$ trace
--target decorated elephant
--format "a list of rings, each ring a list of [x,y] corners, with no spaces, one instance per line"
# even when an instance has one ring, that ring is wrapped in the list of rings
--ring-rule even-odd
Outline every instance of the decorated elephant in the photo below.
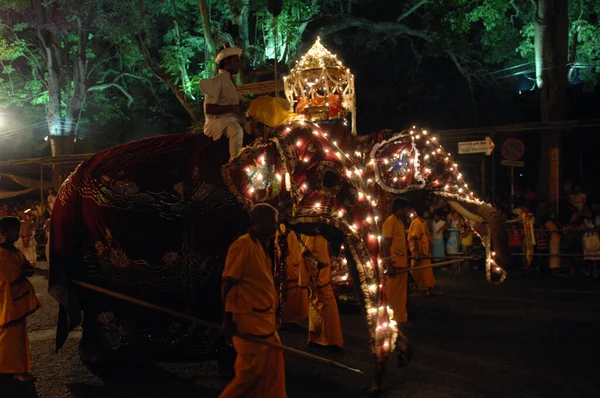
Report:
[[[486,250],[486,277],[489,282],[499,284],[507,277],[504,268],[508,262],[508,240],[505,226],[506,216],[500,209],[478,199],[469,188],[460,171],[458,165],[427,130],[414,128],[395,133],[389,130],[370,135],[355,137],[347,141],[348,150],[352,152],[357,162],[361,164],[361,178],[365,180],[368,189],[379,202],[379,213],[386,215],[391,213],[390,205],[395,195],[406,194],[412,191],[423,191],[443,197],[455,211],[471,222],[476,232],[481,238]],[[377,225],[373,224],[370,234],[377,234]],[[422,207],[423,203],[416,203],[414,207]]]
[[[380,358],[385,358],[394,347],[398,331],[382,292],[383,272],[367,249],[359,223],[363,215],[374,211],[374,203],[361,199],[370,195],[366,181],[359,178],[361,166],[350,154],[344,153],[317,125],[299,120],[277,128],[267,140],[255,142],[228,164],[226,143],[214,143],[203,135],[185,134],[153,137],[103,150],[81,163],[61,186],[52,215],[50,239],[50,292],[60,303],[57,337],[57,350],[64,344],[69,332],[83,321],[80,355],[88,361],[131,355],[152,360],[198,360],[215,357],[224,345],[220,339],[206,332],[145,309],[83,289],[70,281],[79,280],[217,323],[221,321],[220,279],[228,246],[249,227],[248,209],[255,203],[266,202],[278,207],[281,220],[293,230],[307,235],[322,234],[331,241],[343,242],[356,292],[367,319],[372,350]],[[286,274],[282,260],[278,273]]]

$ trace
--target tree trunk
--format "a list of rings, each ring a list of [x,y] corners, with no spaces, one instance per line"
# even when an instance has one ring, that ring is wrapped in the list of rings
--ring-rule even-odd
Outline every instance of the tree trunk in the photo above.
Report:
[[[73,136],[60,135],[62,136],[54,135],[50,135],[49,138],[52,156],[70,155],[74,153],[75,145]],[[56,191],[59,189],[62,183],[72,171],[72,167],[61,165],[54,165],[52,172],[52,185]]]
[[[567,75],[569,22],[568,13],[568,0],[538,0],[535,43],[536,55],[536,78],[540,93],[541,122],[564,120],[567,102]],[[551,204],[557,205],[559,190],[559,154],[563,132],[559,130],[551,130],[541,134],[541,155],[539,179],[539,190],[542,197],[547,197]]]
[[[206,44],[206,52],[205,63],[207,67],[208,73],[212,76],[216,75],[217,70],[217,66],[214,61],[217,53],[216,49],[216,42],[213,34],[211,25],[210,20],[209,11],[206,0],[198,0],[202,18],[203,32]]]

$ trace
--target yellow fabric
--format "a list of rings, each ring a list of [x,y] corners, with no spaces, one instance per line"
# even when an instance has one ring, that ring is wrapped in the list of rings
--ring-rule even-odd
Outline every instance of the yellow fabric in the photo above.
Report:
[[[10,251],[4,248],[0,248],[0,328],[11,323],[22,319],[37,309],[40,305],[32,285],[26,278],[20,279],[23,267],[30,265],[21,251]]]
[[[532,263],[533,259],[535,241],[534,226],[533,228],[534,222],[533,216],[525,212],[522,212],[521,217],[523,222],[525,241],[525,251],[527,263],[530,265]]]
[[[311,278],[309,286],[312,292],[309,301],[309,342],[327,346],[332,346],[343,347],[343,336],[337,303],[331,282],[331,273],[330,258],[327,239],[319,235],[314,237],[308,236],[303,237],[303,241],[306,248],[312,252],[313,257],[327,266],[319,270],[313,262],[305,260],[306,266],[310,271]]]
[[[248,233],[236,240],[230,247],[226,259],[222,279],[232,279],[238,282],[229,292],[225,300],[225,311],[232,312],[234,322],[238,331],[244,333],[262,336],[274,333],[276,329],[277,294],[274,283],[270,262],[260,242],[252,238]]]
[[[408,289],[408,272],[404,272],[388,278],[386,284],[386,293],[387,301],[394,314],[394,320],[398,323],[402,323],[408,321],[407,301]]]
[[[287,274],[287,283],[286,300],[283,306],[282,323],[296,323],[308,318],[308,299],[307,282],[308,284],[307,272],[303,270],[304,266],[300,252],[299,242],[295,233],[291,230],[287,236],[288,254],[286,262]],[[276,236],[276,243],[281,233],[286,233],[286,228],[282,225]],[[281,254],[279,245],[276,245],[278,262]]]
[[[412,256],[416,256],[420,253],[420,257],[431,257],[430,246],[430,238],[428,234],[423,220],[417,217],[412,222],[409,228],[408,235],[409,245]],[[427,269],[416,270],[411,273],[417,285],[418,290],[426,290],[435,286],[435,281],[432,267]],[[413,260],[413,266],[415,267],[432,264],[430,259],[425,259],[423,260]]]
[[[20,251],[10,251],[4,248],[0,248],[0,373],[16,374],[30,371],[30,359],[28,333],[25,317],[39,308],[40,304],[36,296],[32,285],[26,278],[22,278],[22,267],[30,265]]]
[[[391,273],[386,282],[386,294],[387,300],[394,313],[394,318],[397,323],[402,323],[408,320],[407,304],[408,286],[408,272],[395,274]],[[404,268],[408,267],[408,261],[406,237],[404,225],[396,216],[392,215],[387,218],[382,227],[383,238],[392,238],[390,253],[393,256],[401,255],[392,259],[393,267],[400,268]]]
[[[472,246],[473,244],[473,232],[474,231],[470,230],[466,232],[466,236],[462,237],[461,242],[463,246]]]
[[[288,111],[287,102],[285,99],[266,96],[261,96],[252,101],[251,102],[248,109],[248,114],[257,122],[263,123],[270,127],[277,127],[285,123],[290,118],[294,116],[295,114]]]
[[[28,331],[25,318],[23,320],[4,328],[0,328],[0,374],[17,374],[31,371],[30,351],[29,348]]]
[[[549,269],[556,269],[560,268],[560,257],[558,256],[560,249],[560,233],[555,231],[559,230],[558,229],[557,225],[551,221],[547,221],[543,226],[550,232],[549,250],[549,254],[553,255],[549,261]]]
[[[235,373],[235,377],[227,386],[220,396],[220,398],[283,398],[287,397],[285,389],[285,376],[284,357],[282,351],[252,342],[241,339],[237,337],[233,337],[233,345],[238,355],[237,355],[234,367]],[[280,337],[276,334],[268,340],[281,345]]]
[[[392,259],[393,264],[395,267],[404,268],[408,266],[407,249],[405,228],[403,223],[399,221],[397,217],[392,215],[387,218],[382,227],[382,233],[384,238],[391,238],[392,240],[390,251],[391,256],[397,256]]]

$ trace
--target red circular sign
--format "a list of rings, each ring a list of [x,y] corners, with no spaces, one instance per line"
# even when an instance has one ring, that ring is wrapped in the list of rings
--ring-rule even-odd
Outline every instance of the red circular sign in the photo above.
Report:
[[[501,148],[501,154],[506,160],[515,161],[519,160],[523,156],[525,152],[525,145],[520,139],[511,138],[506,140],[503,144]]]

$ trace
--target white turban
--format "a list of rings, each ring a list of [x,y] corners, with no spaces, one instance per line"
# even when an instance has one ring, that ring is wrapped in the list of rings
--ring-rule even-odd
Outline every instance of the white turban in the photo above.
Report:
[[[215,60],[217,64],[224,59],[228,58],[232,56],[240,56],[242,52],[242,49],[237,47],[234,47],[230,48],[226,48],[219,52]]]

